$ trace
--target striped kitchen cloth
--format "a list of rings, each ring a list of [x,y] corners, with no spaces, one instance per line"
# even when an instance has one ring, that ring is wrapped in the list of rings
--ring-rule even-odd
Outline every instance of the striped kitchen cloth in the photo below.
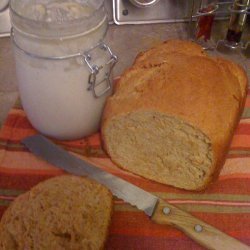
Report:
[[[101,146],[99,133],[79,140],[69,141],[60,141],[54,140],[55,143],[76,154],[80,157],[87,159],[99,167],[132,183],[148,191],[189,212],[208,223],[250,246],[250,121],[250,92],[249,92],[242,118],[235,133],[227,159],[218,179],[204,191],[200,192],[185,191],[144,179],[140,177],[117,168],[110,160],[103,150]],[[23,138],[37,133],[30,124],[22,108],[18,104],[10,112],[0,131],[0,216],[15,197],[29,189],[41,181],[64,173],[64,172],[37,158],[29,152],[20,142]],[[142,212],[119,199],[115,198],[114,212],[106,249],[132,250],[189,249],[204,249],[179,231],[171,227],[155,224]]]

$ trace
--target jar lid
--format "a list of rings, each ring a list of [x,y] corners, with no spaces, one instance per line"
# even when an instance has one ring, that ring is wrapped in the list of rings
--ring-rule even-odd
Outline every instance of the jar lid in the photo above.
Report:
[[[58,34],[63,35],[72,35],[82,33],[92,29],[99,25],[103,20],[107,18],[106,12],[104,8],[104,0],[22,0],[24,1],[16,0],[10,0],[10,7],[11,19],[13,27],[28,33],[41,36],[58,36]]]

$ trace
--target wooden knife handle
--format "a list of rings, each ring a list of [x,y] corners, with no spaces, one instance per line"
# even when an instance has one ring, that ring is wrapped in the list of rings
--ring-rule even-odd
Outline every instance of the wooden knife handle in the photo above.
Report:
[[[219,230],[204,222],[200,220],[188,213],[162,200],[160,200],[156,208],[154,213],[151,218],[153,221],[159,224],[165,224],[173,226],[178,229],[185,233],[185,234],[204,247],[208,249],[225,250],[235,249],[240,250],[249,250],[250,247],[233,238]]]

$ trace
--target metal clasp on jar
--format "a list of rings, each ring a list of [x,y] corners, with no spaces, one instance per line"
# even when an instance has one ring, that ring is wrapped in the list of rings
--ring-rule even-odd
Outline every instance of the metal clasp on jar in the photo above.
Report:
[[[84,52],[83,56],[84,60],[88,67],[90,71],[90,73],[88,81],[88,86],[87,90],[92,91],[95,98],[99,98],[105,94],[111,89],[112,85],[110,81],[110,77],[112,70],[115,65],[117,61],[117,56],[111,51],[110,47],[103,42],[102,42],[97,45],[89,50]],[[92,55],[95,52],[97,52],[97,50],[101,50],[107,54],[108,58],[107,63],[106,61],[104,65],[96,65],[95,60]],[[97,79],[97,77],[102,70],[106,70],[104,69],[107,68],[109,69],[104,73],[104,77],[101,79]],[[98,92],[97,87],[101,85],[107,86],[104,89]]]

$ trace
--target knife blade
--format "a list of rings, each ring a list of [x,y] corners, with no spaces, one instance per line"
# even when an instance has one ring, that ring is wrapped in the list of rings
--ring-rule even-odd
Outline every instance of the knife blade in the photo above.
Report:
[[[59,147],[43,136],[39,134],[25,138],[22,142],[33,154],[62,169],[72,174],[82,176],[87,176],[106,186],[117,197],[145,212],[155,223],[170,225],[180,230],[199,244],[209,249],[234,249],[241,250],[250,249],[248,246],[233,238],[219,230],[184,211],[176,207],[154,195],[128,182],[105,171],[79,158]]]
[[[112,193],[123,200],[127,200],[131,204],[138,207],[138,209],[143,210],[147,215],[151,216],[154,210],[155,205],[158,201],[157,197],[125,181],[124,180],[106,172],[68,153],[64,149],[60,148],[41,135],[35,135],[27,138],[22,141],[32,153],[43,158],[48,162],[72,174],[83,176],[87,176],[93,179],[106,186],[110,189]]]

